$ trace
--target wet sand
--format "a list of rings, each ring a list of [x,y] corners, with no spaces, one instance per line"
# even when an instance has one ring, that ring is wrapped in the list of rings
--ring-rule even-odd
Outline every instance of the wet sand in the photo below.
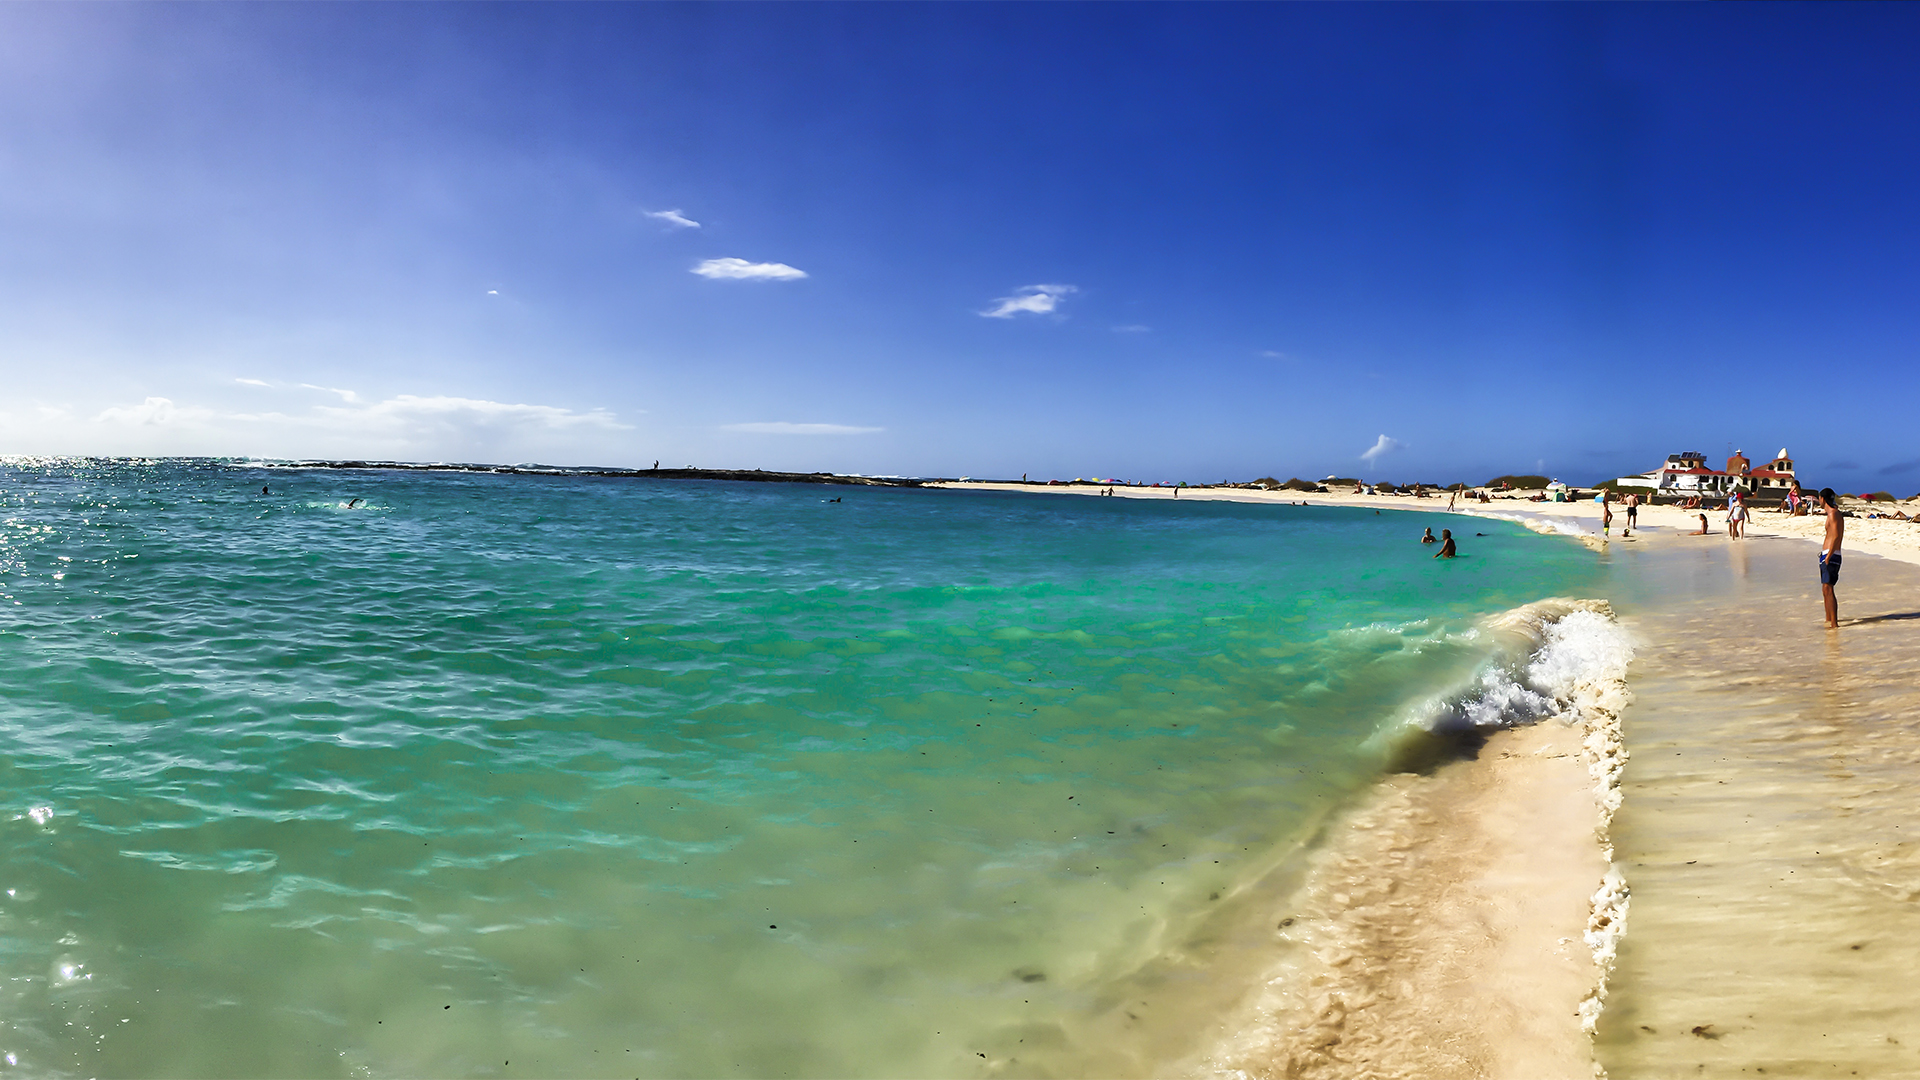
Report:
[[[1198,1071],[1215,1076],[1291,1078],[1402,1077],[1586,1077],[1593,1071],[1581,1010],[1604,976],[1582,935],[1590,920],[1590,896],[1609,868],[1594,834],[1598,819],[1580,746],[1584,729],[1552,721],[1495,735],[1477,758],[1428,775],[1398,774],[1346,821],[1316,861],[1309,885],[1289,908],[1283,933],[1304,946],[1293,962],[1276,972],[1225,1026],[1225,1035]]]
[[[1920,568],[1859,555],[1847,561],[1839,590],[1843,626],[1833,633],[1822,626],[1810,543],[1756,540],[1650,560],[1642,568],[1663,599],[1628,616],[1643,643],[1631,680],[1637,700],[1623,718],[1631,761],[1614,830],[1618,859],[1633,890],[1633,909],[1597,1045],[1600,1060],[1614,1077],[1920,1077],[1920,1012],[1912,1005],[1912,972],[1920,968],[1920,588]]]

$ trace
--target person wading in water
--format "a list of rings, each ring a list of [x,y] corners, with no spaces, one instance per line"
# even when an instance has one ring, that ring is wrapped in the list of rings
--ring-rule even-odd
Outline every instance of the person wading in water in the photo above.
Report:
[[[1826,518],[1826,528],[1819,560],[1819,571],[1827,628],[1838,629],[1837,600],[1835,590],[1841,566],[1841,547],[1844,535],[1844,522],[1837,504],[1837,497],[1832,488],[1822,488],[1819,494],[1819,501]]]

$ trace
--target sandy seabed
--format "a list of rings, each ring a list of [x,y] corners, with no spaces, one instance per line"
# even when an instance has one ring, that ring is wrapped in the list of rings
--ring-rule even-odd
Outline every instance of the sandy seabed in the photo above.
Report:
[[[1455,513],[1513,520],[1629,562],[1646,598],[1620,612],[1640,651],[1626,686],[1595,688],[1567,718],[1494,734],[1476,756],[1424,774],[1397,774],[1329,829],[1303,884],[1274,915],[1290,957],[1200,1040],[1206,1049],[1178,1071],[1215,1077],[1456,1078],[1827,1076],[1920,1077],[1920,1011],[1911,1008],[1910,973],[1920,965],[1920,523],[1858,516],[1848,519],[1838,632],[1823,627],[1814,562],[1823,520],[1757,511],[1742,541],[1727,538],[1724,513],[1708,512],[1709,535],[1692,537],[1700,512],[1647,506],[1630,536],[1620,507],[1605,534],[1597,503],[1463,502]],[[1179,498],[1447,513],[1447,499],[1210,489],[1183,489]],[[1096,487],[969,484],[953,486],[1092,496]],[[1172,489],[1115,488],[1116,496],[1173,499]]]

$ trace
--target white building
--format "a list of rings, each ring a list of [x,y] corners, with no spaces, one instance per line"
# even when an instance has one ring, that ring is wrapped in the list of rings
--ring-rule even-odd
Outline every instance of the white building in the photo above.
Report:
[[[1737,449],[1721,471],[1710,469],[1703,454],[1689,451],[1670,455],[1662,466],[1648,473],[1618,478],[1616,484],[1623,487],[1651,488],[1659,494],[1723,496],[1735,490],[1748,494],[1784,494],[1795,479],[1794,464],[1783,447],[1774,460],[1757,468]]]

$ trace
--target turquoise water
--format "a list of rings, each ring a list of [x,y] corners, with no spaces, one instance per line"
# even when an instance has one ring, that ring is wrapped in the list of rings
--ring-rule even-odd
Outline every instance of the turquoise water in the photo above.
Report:
[[[1323,815],[1379,776],[1397,728],[1495,659],[1479,618],[1548,595],[1582,592],[1601,572],[1590,552],[1501,522],[1337,509],[799,485],[266,468],[211,462],[14,461],[0,469],[0,1053],[28,1074],[92,1076],[932,1076],[1138,1073],[1185,1050],[1181,1026],[1119,1017],[1231,996],[1233,974],[1193,964],[1143,990],[1254,882],[1289,864]],[[1423,526],[1464,526],[1463,559],[1438,563],[1414,540]]]

